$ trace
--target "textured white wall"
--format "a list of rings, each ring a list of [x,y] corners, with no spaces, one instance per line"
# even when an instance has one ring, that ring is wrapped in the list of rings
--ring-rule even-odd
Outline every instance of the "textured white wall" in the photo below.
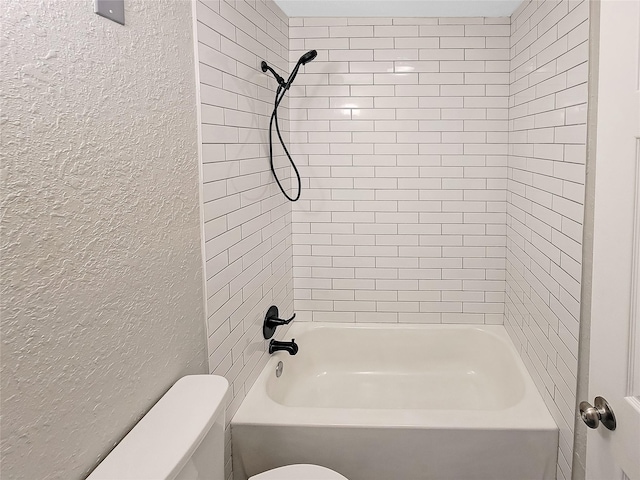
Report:
[[[269,167],[268,150],[268,125],[273,106],[276,83],[272,76],[261,71],[260,63],[264,59],[283,76],[288,76],[288,19],[272,0],[245,1],[223,0],[196,1],[196,19],[202,138],[202,174],[207,310],[207,329],[210,372],[227,377],[231,385],[230,404],[226,414],[229,422],[268,358],[261,325],[269,305],[276,304],[284,315],[292,315],[293,299],[291,230],[291,205],[277,188]],[[291,195],[290,170],[280,148],[276,148],[275,164]],[[288,140],[288,97],[278,110],[281,128]],[[230,439],[228,435],[226,451],[227,478],[231,474]],[[278,329],[277,339],[283,339],[287,329]],[[279,146],[274,130],[274,142]]]
[[[301,320],[359,322],[472,323],[502,323],[504,306],[506,180],[509,73],[509,17],[503,18],[291,18],[290,23],[290,60],[295,62],[303,51],[317,48],[318,58],[304,67],[291,91],[292,148],[304,179],[301,200],[294,204],[293,223],[295,307]]]
[[[92,1],[8,0],[2,3],[2,223],[1,265],[2,351],[2,477],[18,479],[83,478],[143,414],[181,375],[206,371],[206,364],[198,199],[198,175],[191,3],[171,0],[127,0],[125,28],[94,14]]]
[[[558,479],[571,478],[580,309],[582,244],[586,147],[589,14],[589,1],[525,1],[512,17],[511,38],[510,146],[507,201],[507,251],[506,326],[560,430],[558,465]]]

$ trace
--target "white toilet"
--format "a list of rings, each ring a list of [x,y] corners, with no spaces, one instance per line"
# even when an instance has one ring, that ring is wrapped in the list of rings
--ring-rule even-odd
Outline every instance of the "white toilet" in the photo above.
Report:
[[[223,377],[211,375],[194,375],[181,378],[138,423],[89,476],[88,480],[224,480],[224,452],[225,396],[228,389],[228,381]],[[299,464],[281,467],[252,476],[249,480],[347,480],[345,477],[329,469],[315,465]]]

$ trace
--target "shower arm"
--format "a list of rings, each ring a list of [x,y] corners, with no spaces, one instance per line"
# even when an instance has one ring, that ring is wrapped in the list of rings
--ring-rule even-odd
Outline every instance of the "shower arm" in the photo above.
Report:
[[[290,82],[285,82],[283,78],[272,68],[264,61],[261,62],[261,67],[262,71],[266,73],[268,70],[272,73],[279,85],[279,86],[284,88],[287,83],[289,83]]]

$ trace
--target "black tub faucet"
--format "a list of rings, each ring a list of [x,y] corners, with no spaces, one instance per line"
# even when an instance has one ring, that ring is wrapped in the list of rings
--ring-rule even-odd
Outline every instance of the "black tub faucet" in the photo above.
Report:
[[[293,339],[289,342],[285,342],[277,341],[272,339],[269,344],[269,354],[272,354],[278,351],[287,351],[291,355],[296,355],[298,352],[298,346],[295,342],[295,339]]]

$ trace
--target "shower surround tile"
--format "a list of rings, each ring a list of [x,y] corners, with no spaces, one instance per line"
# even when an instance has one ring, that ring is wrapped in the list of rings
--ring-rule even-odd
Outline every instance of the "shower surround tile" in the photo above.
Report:
[[[505,325],[525,362],[560,430],[557,479],[570,479],[571,473],[580,309],[583,207],[585,178],[588,39],[588,1],[545,1],[525,1],[512,17],[511,30],[509,117],[509,147],[507,205],[507,271],[505,313]]]
[[[258,325],[269,303],[279,303],[290,313],[294,298],[299,320],[342,322],[466,323],[504,323],[561,430],[557,478],[570,478],[576,379],[585,162],[588,40],[588,1],[546,0],[524,2],[511,18],[286,18],[271,2],[197,2],[197,21],[202,129],[202,186],[207,284],[210,369],[231,379],[233,387],[232,415],[266,359]],[[258,69],[263,58],[284,74],[310,48],[319,51],[316,59],[302,68],[280,111],[281,124],[303,178],[302,200],[290,206],[279,193],[268,168],[267,130],[275,82]],[[292,172],[279,149],[275,163],[289,190]]]
[[[229,422],[267,360],[266,343],[262,336],[262,321],[269,306],[276,303],[285,316],[293,313],[291,225],[291,207],[273,181],[268,159],[268,127],[276,85],[275,80],[261,71],[260,63],[263,59],[283,74],[288,71],[288,19],[271,0],[244,1],[208,0],[195,3],[201,134],[201,174],[204,257],[206,280],[206,298],[209,371],[229,379],[231,392],[226,417]],[[276,148],[275,164],[285,185],[290,188],[289,170],[284,167],[283,152]],[[288,103],[286,98],[278,112],[284,137],[289,136]],[[231,477],[230,434],[227,428],[226,477]]]
[[[316,49],[319,57],[304,67],[291,90],[291,149],[304,180],[301,200],[293,205],[293,249],[295,305],[299,320],[358,322],[457,323],[503,323],[505,278],[507,157],[508,149],[509,18],[436,19],[347,19],[346,25],[334,19],[292,18],[289,45],[292,65],[305,50]]]

